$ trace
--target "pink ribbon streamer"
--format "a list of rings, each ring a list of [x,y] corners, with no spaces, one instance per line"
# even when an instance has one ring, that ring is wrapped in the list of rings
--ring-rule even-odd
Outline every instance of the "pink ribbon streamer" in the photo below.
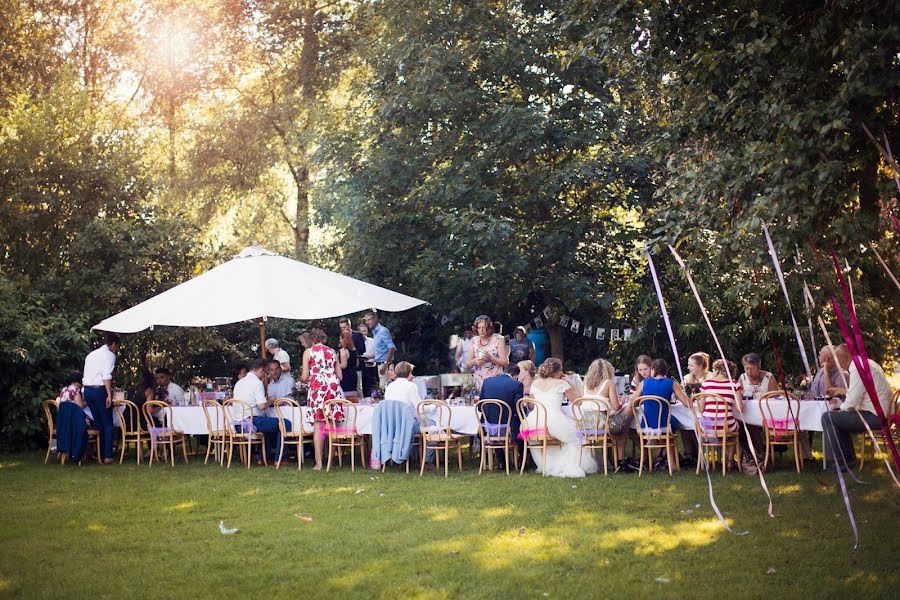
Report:
[[[358,435],[356,427],[352,427],[340,426],[330,427],[326,426],[321,429],[321,436],[326,438],[328,434],[332,433],[340,435]]]
[[[543,436],[547,434],[547,430],[544,428],[535,428],[531,429],[521,429],[518,435],[518,438],[526,442],[530,437],[535,436]]]
[[[774,265],[789,311],[795,335],[800,351],[803,363],[808,377],[812,380],[812,374],[801,332],[795,317],[785,280],[775,248],[767,226],[763,223],[763,229],[767,243],[769,253]]]
[[[680,381],[684,379],[675,337],[653,260],[648,248],[646,254],[658,301],[672,349]],[[726,530],[735,535],[746,535],[748,531],[737,532],[733,531],[725,519],[715,500],[709,466],[706,454],[702,452],[702,444],[699,433],[695,429],[694,433],[698,443],[698,459],[703,465],[707,480],[709,501],[717,517]]]
[[[730,372],[727,359],[722,348],[720,341],[713,327],[706,308],[702,301],[700,294],[685,263],[676,250],[671,245],[667,245],[670,251],[686,276],[687,280],[700,309],[702,315],[713,338],[720,355],[723,361],[734,397],[737,397],[737,393],[734,383],[735,379]],[[767,514],[774,518],[772,499],[764,477],[762,468],[758,468],[758,474],[761,486],[768,498],[768,503]],[[749,448],[754,459],[757,465],[761,464],[752,443],[749,443]],[[742,418],[741,423],[744,428],[747,439],[751,439],[749,429]]]

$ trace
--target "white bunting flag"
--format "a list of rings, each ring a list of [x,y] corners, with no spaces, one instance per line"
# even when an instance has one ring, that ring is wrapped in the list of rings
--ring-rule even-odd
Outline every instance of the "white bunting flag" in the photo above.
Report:
[[[606,329],[604,328],[600,328],[598,327],[596,331],[596,337],[595,335],[596,340],[601,340],[601,341],[605,339],[605,335]]]
[[[586,326],[583,330],[583,334],[584,336],[589,338],[593,336],[593,326]]]
[[[560,317],[559,321],[559,325],[563,327],[568,327],[570,320],[569,316],[564,315]]]
[[[630,328],[625,328],[623,331],[623,339],[628,341],[631,337],[632,333],[633,330]]]
[[[534,320],[535,325],[538,329],[542,328],[543,324],[543,322],[540,316],[537,316]]]
[[[543,311],[544,318],[549,319],[550,319],[551,313],[551,307],[547,306]]]
[[[570,331],[574,332],[575,334],[579,333],[580,327],[580,322],[576,320],[573,320],[570,327]]]
[[[441,325],[444,326],[450,321],[450,319],[447,315],[443,315],[441,318]]]
[[[616,341],[620,340],[620,333],[619,329],[611,329],[610,332],[610,341]]]

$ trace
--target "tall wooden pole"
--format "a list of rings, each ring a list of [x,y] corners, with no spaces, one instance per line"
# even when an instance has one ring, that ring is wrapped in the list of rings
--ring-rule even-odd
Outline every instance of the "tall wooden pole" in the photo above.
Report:
[[[261,317],[258,323],[260,338],[260,347],[261,359],[265,360],[266,356],[265,340],[266,340],[265,326],[265,322]]]

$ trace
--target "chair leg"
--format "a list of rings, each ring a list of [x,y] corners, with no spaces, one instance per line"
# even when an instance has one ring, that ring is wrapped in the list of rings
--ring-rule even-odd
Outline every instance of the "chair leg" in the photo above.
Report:
[[[542,447],[542,476],[547,476],[546,472],[547,468],[546,469],[547,462],[546,458],[547,448],[547,443],[545,438]]]
[[[506,475],[509,476],[509,470],[510,454],[509,450],[508,441],[505,441],[504,448],[504,455]]]
[[[326,472],[329,472],[331,467],[334,450],[331,440],[331,436],[329,434],[328,443],[328,459],[326,468]]]
[[[445,478],[449,478],[449,440],[447,440],[443,449],[444,453]]]
[[[859,471],[861,472],[863,468],[865,463],[866,453],[866,448],[867,444],[865,435],[860,435],[860,452]],[[873,451],[874,454],[874,448]]]
[[[673,475],[673,464],[675,460],[673,454],[677,454],[677,449],[675,449],[673,453],[672,439],[666,438],[666,450],[667,456],[668,470],[670,477]]]
[[[426,451],[427,444],[423,435],[421,450],[420,471],[420,478],[424,473],[425,461],[424,459]]]
[[[527,441],[523,446],[523,455],[521,459],[521,464],[519,474],[522,475],[524,474],[525,466],[529,449],[529,444],[528,446]]]
[[[52,440],[48,441],[48,446],[47,451],[45,457],[44,464],[47,464],[51,452],[52,444]]]
[[[640,440],[640,451],[639,474],[639,478],[642,474],[644,464],[645,450],[643,440]]]
[[[608,440],[604,439],[603,450],[603,458],[604,476],[608,476]]]
[[[188,455],[186,447],[186,444],[185,437],[182,437],[182,451],[185,464],[189,464]]]
[[[796,432],[795,433],[794,438],[794,442],[793,447],[795,455],[795,462],[796,468],[798,475],[801,471],[801,462],[802,460],[800,452],[799,443]]]
[[[458,464],[460,474],[463,470],[463,464],[462,453],[461,444],[460,442],[457,446]]]

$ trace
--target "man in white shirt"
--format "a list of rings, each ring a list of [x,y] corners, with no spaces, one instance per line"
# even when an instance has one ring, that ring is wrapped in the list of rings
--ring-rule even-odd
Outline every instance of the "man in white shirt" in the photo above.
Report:
[[[268,384],[266,389],[267,397],[271,402],[279,398],[290,398],[295,386],[295,381],[291,375],[282,372],[281,364],[274,358],[267,363]]]
[[[171,380],[171,373],[169,369],[162,367],[155,369],[155,376],[158,392],[162,391],[163,395],[158,393],[158,399],[172,405],[180,406],[185,404],[185,390]]]
[[[250,365],[247,375],[236,383],[233,392],[233,398],[249,405],[253,426],[256,431],[264,434],[267,459],[280,461],[282,457],[276,458],[276,454],[281,443],[281,437],[278,418],[266,416],[266,411],[275,401],[267,399],[265,389],[262,381],[266,370],[266,362],[262,360],[257,360]],[[238,431],[243,427],[236,422],[242,417],[239,408],[232,408],[232,418]],[[292,425],[289,420],[285,420],[286,433],[292,431]]]
[[[280,348],[278,340],[273,338],[266,339],[265,345],[268,352],[272,355],[273,359],[280,363],[282,371],[289,374],[291,371],[290,358],[288,353],[284,350]]]
[[[856,464],[851,434],[867,432],[862,420],[866,422],[873,431],[881,428],[881,423],[848,348],[844,343],[834,349],[841,369],[849,370],[849,389],[833,387],[827,389],[826,394],[832,397],[842,396],[846,399],[841,405],[839,411],[829,411],[823,414],[822,421],[825,439],[826,454],[833,461],[836,468],[843,468],[844,464],[837,460],[837,452],[842,454],[848,467]],[[880,405],[886,416],[892,396],[891,390],[882,368],[875,361],[869,360],[869,365]]]
[[[83,397],[90,408],[93,419],[100,431],[101,455],[104,464],[110,464],[115,461],[112,457],[113,435],[114,428],[113,424],[112,405],[113,399],[112,378],[116,360],[115,352],[120,348],[119,336],[114,333],[107,333],[105,337],[105,344],[88,354],[85,360],[83,372]]]
[[[384,401],[396,401],[405,403],[410,405],[416,417],[416,426],[413,432],[420,432],[418,421],[418,406],[423,400],[419,395],[418,388],[413,381],[413,373],[414,365],[404,360],[394,366],[395,379],[385,387]],[[432,404],[426,407],[430,425],[436,425],[433,415],[435,408]],[[429,450],[426,454],[426,463],[434,463],[434,450]]]

